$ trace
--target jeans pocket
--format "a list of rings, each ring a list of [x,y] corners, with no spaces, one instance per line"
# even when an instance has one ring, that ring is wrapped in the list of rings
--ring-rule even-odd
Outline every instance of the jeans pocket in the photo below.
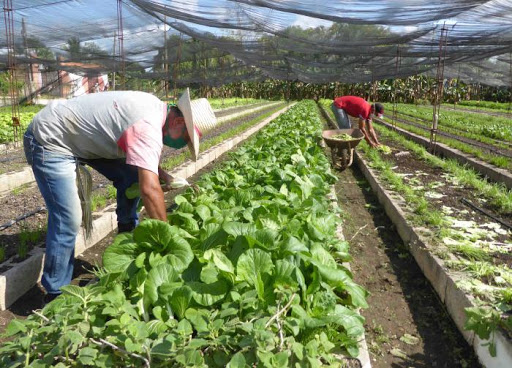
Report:
[[[34,151],[33,144],[34,138],[31,134],[27,133],[25,133],[24,138],[24,153],[27,161],[30,166],[32,166],[33,162],[33,149]]]

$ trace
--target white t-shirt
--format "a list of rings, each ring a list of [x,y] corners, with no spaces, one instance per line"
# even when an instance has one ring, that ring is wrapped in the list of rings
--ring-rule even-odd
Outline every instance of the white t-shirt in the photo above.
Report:
[[[162,130],[167,113],[166,104],[154,96],[148,93],[133,91],[115,91],[83,95],[69,100],[51,102],[34,117],[30,127],[37,141],[46,149],[86,159],[104,158],[109,159],[126,158],[126,163],[146,169],[158,174],[158,167],[163,143]]]

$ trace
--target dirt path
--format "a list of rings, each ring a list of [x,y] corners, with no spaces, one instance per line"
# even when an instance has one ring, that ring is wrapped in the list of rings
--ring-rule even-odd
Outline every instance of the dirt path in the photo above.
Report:
[[[390,221],[359,170],[352,168],[339,173],[340,179],[336,185],[336,191],[340,206],[344,213],[344,234],[351,246],[351,253],[354,259],[351,264],[355,280],[371,293],[368,299],[369,309],[361,311],[365,319],[366,338],[374,368],[393,367],[444,367],[448,368],[461,367],[480,367],[472,349],[465,341],[454,325],[434,291],[405,247]]]

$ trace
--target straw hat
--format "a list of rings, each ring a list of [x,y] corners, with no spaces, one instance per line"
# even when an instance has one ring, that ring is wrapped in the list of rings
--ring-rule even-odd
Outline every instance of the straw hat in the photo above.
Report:
[[[190,138],[189,147],[191,151],[193,159],[197,160],[199,153],[199,141],[200,135],[210,130],[216,126],[217,122],[215,115],[211,106],[206,98],[197,99],[192,101],[190,99],[190,92],[188,87],[178,101],[177,106],[183,115],[188,133]]]

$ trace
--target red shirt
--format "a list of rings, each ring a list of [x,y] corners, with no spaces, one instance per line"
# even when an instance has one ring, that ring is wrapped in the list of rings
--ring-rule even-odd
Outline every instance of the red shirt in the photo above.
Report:
[[[360,97],[354,96],[344,96],[335,98],[333,102],[336,107],[345,111],[348,115],[366,120],[370,119],[370,114],[371,106],[366,100]]]

